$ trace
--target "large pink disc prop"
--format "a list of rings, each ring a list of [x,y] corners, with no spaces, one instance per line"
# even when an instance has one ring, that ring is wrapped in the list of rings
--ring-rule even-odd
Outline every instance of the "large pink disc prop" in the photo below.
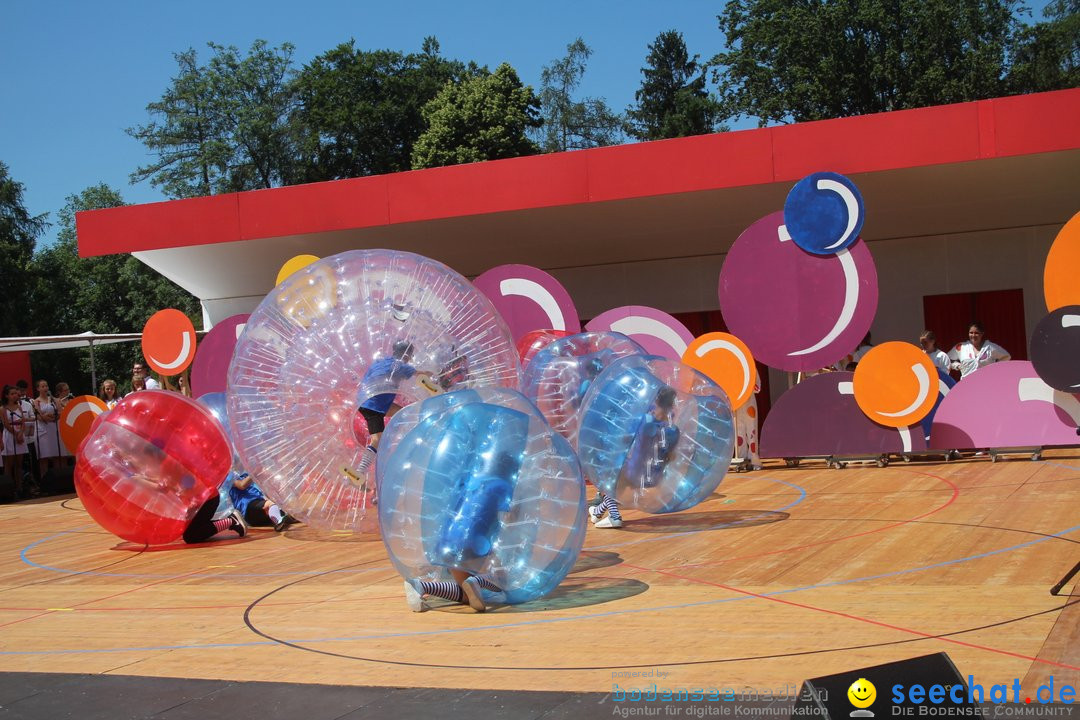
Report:
[[[515,343],[532,330],[551,329],[576,333],[581,331],[579,316],[569,294],[557,280],[546,272],[529,266],[512,264],[495,267],[483,273],[473,280],[473,285],[489,299],[508,324]]]
[[[230,317],[218,323],[204,336],[197,349],[191,370],[190,383],[194,397],[225,391],[229,363],[241,332],[250,314],[238,314]]]
[[[831,365],[856,348],[871,326],[878,302],[877,274],[869,251],[862,240],[834,255],[820,256],[805,252],[789,239],[783,224],[783,212],[776,212],[756,222],[740,235],[729,252],[721,271],[718,292],[723,316],[730,332],[743,340],[757,359],[774,368],[791,371],[810,371]]]

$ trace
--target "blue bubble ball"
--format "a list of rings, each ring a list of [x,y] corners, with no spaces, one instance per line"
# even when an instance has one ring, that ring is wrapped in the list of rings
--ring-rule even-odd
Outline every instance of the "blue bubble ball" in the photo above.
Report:
[[[622,506],[659,514],[689,509],[709,496],[723,480],[732,459],[734,428],[731,407],[725,392],[710,379],[685,364],[656,356],[628,356],[613,363],[595,380],[585,399],[578,438],[578,452],[586,478],[605,494],[614,497]]]
[[[377,469],[379,519],[384,543],[395,568],[406,579],[451,580],[451,569],[486,578],[501,591],[483,591],[488,604],[518,604],[541,598],[557,587],[576,562],[585,538],[585,488],[580,464],[568,442],[550,428],[540,413],[524,396],[513,390],[492,387],[470,389],[438,395],[400,410],[393,418],[381,441]]]

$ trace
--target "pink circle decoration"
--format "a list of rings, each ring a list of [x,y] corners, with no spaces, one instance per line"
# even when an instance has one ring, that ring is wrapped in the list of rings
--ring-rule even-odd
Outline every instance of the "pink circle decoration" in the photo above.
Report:
[[[198,397],[210,393],[225,392],[227,372],[239,336],[250,314],[238,314],[230,317],[215,325],[203,338],[198,346],[192,366],[190,378],[190,384],[194,396]]]
[[[641,306],[623,306],[605,312],[594,318],[586,324],[586,329],[591,332],[617,332],[627,336],[642,346],[648,354],[680,361],[687,348],[694,338],[693,334],[679,321],[667,313],[653,308]]]
[[[754,223],[741,234],[728,253],[720,274],[718,293],[722,312],[729,331],[744,341],[757,359],[776,369],[799,372],[815,370],[832,364],[855,349],[871,326],[878,302],[878,287],[876,269],[870,252],[861,240],[834,255],[820,256],[805,252],[792,241],[786,231],[782,212],[775,212]]]
[[[490,300],[509,326],[515,343],[530,331],[549,329],[569,331],[570,335],[581,331],[579,315],[569,294],[556,279],[544,271],[525,265],[510,264],[496,267],[484,272],[473,281],[473,285]]]

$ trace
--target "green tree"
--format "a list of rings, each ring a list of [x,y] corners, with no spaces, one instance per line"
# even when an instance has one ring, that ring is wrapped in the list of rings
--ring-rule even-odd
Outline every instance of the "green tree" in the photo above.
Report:
[[[193,49],[175,55],[180,70],[161,99],[146,106],[152,121],[126,131],[145,145],[157,160],[131,174],[132,183],[147,180],[173,198],[272,187],[292,182],[296,166],[295,132],[292,121],[296,93],[291,83],[293,47],[287,43],[275,49],[258,39],[245,57],[234,47],[208,44],[213,53],[208,63],[201,66]]]
[[[424,39],[422,53],[406,54],[389,50],[364,51],[356,48],[354,41],[342,44],[316,58],[301,70],[296,81],[298,100],[297,123],[301,133],[302,179],[309,182],[397,172],[411,169],[411,158],[414,142],[428,128],[421,111],[447,83],[459,81],[467,72],[464,64],[440,57],[438,41],[431,37]]]
[[[1036,92],[1080,87],[1080,0],[1056,0],[1045,7],[1044,15],[1048,20],[1022,29],[1016,39],[1013,61],[1007,80],[1008,90],[1014,93]]]
[[[0,333],[4,336],[20,336],[33,334],[28,318],[31,307],[31,292],[32,284],[27,273],[34,251],[37,237],[47,226],[46,215],[32,216],[25,207],[23,198],[24,186],[10,177],[7,165],[0,161],[0,257],[3,261],[0,265],[0,285],[4,294],[4,311],[0,317]]]
[[[105,184],[99,184],[67,198],[67,203],[59,213],[58,242],[34,255],[30,270],[34,281],[34,308],[31,318],[36,334],[75,334],[89,330],[99,333],[123,333],[140,332],[147,319],[158,310],[171,307],[184,311],[198,328],[201,324],[201,310],[197,299],[131,255],[113,255],[79,258],[75,229],[75,212],[125,205],[120,194]],[[76,392],[91,392],[89,351],[76,349],[33,352],[31,356],[35,377],[68,381]],[[140,357],[139,343],[102,345],[94,350],[98,379],[113,376],[123,388],[130,380],[129,373],[132,361]]]
[[[706,68],[698,64],[698,55],[690,56],[681,32],[670,30],[660,34],[648,48],[647,65],[640,70],[644,76],[641,87],[635,94],[636,104],[627,111],[634,137],[644,141],[705,134],[717,131],[721,112],[720,105],[706,88],[707,74]]]
[[[718,18],[729,49],[714,58],[722,98],[730,115],[755,116],[761,123],[815,120],[987,98],[1002,94],[1008,47],[1018,24],[1014,12],[1020,0],[730,0]]]
[[[448,84],[422,109],[428,128],[415,142],[411,163],[415,169],[506,158],[535,154],[539,149],[527,136],[528,129],[539,127],[539,103],[531,87],[522,85],[517,73],[509,64],[503,63],[492,73],[483,68],[459,84]]]
[[[623,140],[624,121],[618,114],[611,111],[603,99],[587,97],[577,102],[573,96],[580,84],[592,51],[580,37],[567,46],[567,55],[542,69],[539,97],[543,127],[538,133],[543,152],[556,152],[617,144]]]

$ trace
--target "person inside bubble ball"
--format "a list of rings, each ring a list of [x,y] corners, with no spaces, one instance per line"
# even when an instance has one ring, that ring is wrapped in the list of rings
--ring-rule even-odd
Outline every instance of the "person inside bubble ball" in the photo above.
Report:
[[[380,438],[385,428],[386,419],[393,416],[402,407],[395,403],[396,394],[392,392],[385,392],[360,400],[358,410],[366,424],[369,434],[369,443],[357,468],[361,476],[366,474],[375,459]],[[370,383],[388,383],[394,387],[416,375],[430,376],[430,373],[419,371],[410,363],[415,351],[415,346],[407,340],[400,340],[394,344],[391,357],[379,359],[372,363],[362,378],[361,386],[365,387]]]
[[[242,471],[229,471],[228,482],[228,494],[233,505],[239,512],[248,526],[255,527],[273,527],[276,532],[281,532],[298,521],[279,506],[266,498],[249,473]]]
[[[674,424],[672,418],[676,393],[675,389],[665,385],[656,392],[652,409],[644,415],[638,429],[627,459],[624,472],[630,472],[633,482],[639,482],[642,489],[654,488],[661,480],[664,469],[671,458],[680,438],[680,431]],[[601,503],[588,509],[590,521],[598,528],[620,529],[623,524],[617,501],[609,495],[603,495]]]
[[[505,452],[500,454],[489,464],[475,472],[465,474],[459,481],[455,505],[450,509],[436,545],[438,557],[436,562],[449,570],[453,581],[406,580],[404,584],[407,605],[416,613],[429,609],[424,597],[429,596],[469,605],[475,612],[485,612],[486,604],[482,596],[481,589],[496,593],[501,592],[500,588],[483,576],[469,573],[463,567],[489,555],[494,547],[494,535],[498,528],[499,514],[510,510],[513,497],[513,479],[521,467],[520,458]]]

